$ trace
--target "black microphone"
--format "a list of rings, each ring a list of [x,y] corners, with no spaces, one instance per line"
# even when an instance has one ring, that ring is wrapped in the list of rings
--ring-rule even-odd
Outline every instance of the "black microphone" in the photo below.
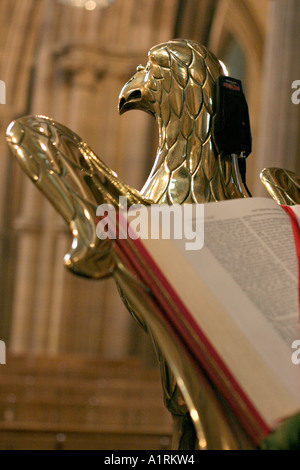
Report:
[[[246,158],[252,153],[252,139],[248,105],[243,90],[243,86],[241,81],[231,77],[221,76],[217,79],[216,86],[216,114],[214,122],[214,133],[219,152],[226,155],[236,154],[239,155],[238,162],[242,180],[250,196],[249,190],[246,185]]]
[[[220,151],[227,155],[232,154],[239,154],[243,153],[247,156],[252,152],[252,140],[248,107],[246,99],[243,90],[242,82],[234,78],[225,76],[221,76],[217,79],[216,86],[216,107],[215,130],[215,135],[217,142]]]

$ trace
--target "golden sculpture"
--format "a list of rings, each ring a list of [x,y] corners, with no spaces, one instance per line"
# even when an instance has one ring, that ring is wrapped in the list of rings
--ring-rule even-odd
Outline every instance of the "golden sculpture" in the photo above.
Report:
[[[268,168],[261,171],[261,180],[264,185],[269,193],[276,202],[281,205],[285,205],[289,206],[293,205],[300,204],[300,180],[299,176],[292,172],[284,169],[276,168]]]
[[[243,187],[237,167],[236,156],[222,155],[216,144],[214,133],[214,120],[216,112],[214,104],[214,87],[216,79],[224,73],[221,64],[208,49],[194,42],[188,41],[172,41],[157,46],[150,50],[146,68],[139,66],[136,75],[126,84],[121,92],[119,107],[121,113],[131,109],[140,109],[150,113],[156,118],[159,128],[159,146],[154,165],[141,194],[155,203],[179,204],[186,203],[201,203],[241,197],[246,197],[247,193]]]
[[[204,373],[201,380],[195,378],[193,364],[155,314],[157,306],[148,289],[137,279],[128,262],[121,255],[113,241],[99,239],[96,235],[96,209],[100,204],[107,203],[119,207],[119,196],[126,196],[128,206],[138,203],[145,204],[159,203],[176,204],[209,202],[248,196],[239,172],[237,155],[224,155],[217,147],[214,134],[215,103],[214,98],[215,81],[219,75],[224,74],[221,64],[213,54],[204,47],[194,42],[185,40],[173,40],[150,49],[146,67],[138,66],[137,72],[121,91],[119,109],[121,114],[130,109],[138,109],[148,112],[156,118],[159,128],[159,146],[153,168],[142,190],[138,191],[122,183],[114,172],[106,166],[78,136],[68,129],[46,117],[34,116],[20,118],[10,125],[7,132],[7,141],[13,153],[26,173],[51,202],[70,227],[73,237],[72,248],[65,257],[65,266],[77,274],[96,279],[113,276],[125,303],[132,314],[152,336],[159,353],[163,382],[165,401],[175,420],[174,447],[184,449],[251,449],[254,445]]]

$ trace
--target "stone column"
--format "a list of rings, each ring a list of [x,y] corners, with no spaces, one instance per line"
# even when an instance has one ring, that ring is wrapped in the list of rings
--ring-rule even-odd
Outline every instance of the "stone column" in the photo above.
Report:
[[[17,254],[16,247],[18,232],[14,226],[15,213],[21,202],[21,188],[25,188],[24,178],[11,155],[6,142],[5,135],[9,123],[18,116],[27,114],[28,96],[27,92],[30,86],[32,58],[38,37],[38,30],[37,25],[40,19],[41,5],[41,0],[30,0],[26,2],[19,0],[12,2],[8,0],[1,0],[0,5],[0,79],[6,83],[6,104],[0,104],[0,238],[0,338],[8,343],[11,327],[11,307],[15,292],[15,283],[14,279]],[[34,239],[36,235],[34,216],[32,211],[31,218],[24,234],[24,244],[28,246],[28,233],[32,231]]]
[[[117,107],[119,93],[124,84],[133,74],[138,64],[146,62],[148,49],[155,44],[172,37],[177,0],[118,0],[109,8],[92,12],[65,6],[52,0],[44,0],[36,28],[35,48],[28,62],[35,69],[32,77],[30,101],[26,113],[47,115],[78,133],[108,165],[115,170],[123,181],[137,188],[141,188],[146,178],[145,168],[150,155],[148,116],[138,112],[119,117]],[[14,289],[13,304],[11,308],[10,344],[12,352],[50,354],[98,354],[112,358],[121,358],[133,350],[131,343],[138,336],[131,333],[133,321],[122,302],[113,280],[94,282],[77,277],[68,272],[63,265],[63,256],[70,247],[70,235],[60,218],[23,173],[20,177],[21,185],[15,185],[19,198],[19,203],[11,215],[14,232],[17,242],[14,272],[10,279]]]
[[[269,9],[269,26],[266,39],[264,66],[264,82],[262,88],[262,108],[258,142],[258,150],[256,158],[256,175],[265,167],[282,167],[293,171],[300,172],[300,105],[292,104],[292,83],[296,80],[300,80],[300,62],[299,58],[300,44],[300,2],[296,0],[270,0]],[[255,195],[266,195],[266,191],[257,176],[254,191]]]

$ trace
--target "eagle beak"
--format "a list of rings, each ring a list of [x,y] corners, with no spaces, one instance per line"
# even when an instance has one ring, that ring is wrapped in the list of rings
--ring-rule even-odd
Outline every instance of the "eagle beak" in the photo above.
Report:
[[[145,68],[140,65],[137,69],[137,73],[127,82],[121,91],[119,98],[119,105],[118,107],[120,116],[127,111],[133,109],[137,109],[152,113],[153,115],[153,111],[151,107],[151,104],[147,98],[146,73]]]
[[[131,89],[126,89],[126,84],[124,88],[123,88],[119,98],[119,114],[121,115],[125,113],[127,111],[131,109],[136,109],[141,100],[142,96],[141,90],[137,89],[129,90]]]

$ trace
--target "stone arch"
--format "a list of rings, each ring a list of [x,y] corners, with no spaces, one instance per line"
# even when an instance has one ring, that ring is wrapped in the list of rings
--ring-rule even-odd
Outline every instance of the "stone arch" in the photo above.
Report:
[[[223,59],[232,38],[237,42],[243,51],[245,62],[245,73],[244,86],[249,108],[253,140],[253,151],[248,160],[247,171],[247,180],[251,191],[257,178],[255,163],[255,158],[257,151],[259,127],[259,118],[261,111],[261,89],[263,70],[263,61],[264,45],[266,30],[267,6],[267,1],[265,0],[259,2],[248,0],[241,0],[237,2],[233,0],[219,0],[212,25],[209,38],[209,46],[217,56]]]
[[[198,2],[197,0],[187,0],[180,3],[178,13],[182,17],[177,22],[177,35],[181,36],[185,35],[208,46],[217,57],[223,61],[232,39],[240,46],[245,58],[245,78],[244,83],[250,114],[253,139],[253,152],[248,162],[247,181],[251,190],[256,176],[255,171],[255,157],[257,150],[257,142],[259,119],[261,110],[260,97],[265,34],[266,34],[267,0],[219,0]]]
[[[148,157],[149,123],[140,112],[119,118],[117,110],[118,95],[123,85],[130,77],[138,64],[147,60],[147,52],[154,43],[169,40],[173,35],[177,0],[118,0],[109,8],[92,12],[66,6],[52,0],[17,0],[12,7],[10,0],[2,0],[0,7],[1,26],[0,31],[1,70],[6,72],[0,78],[7,83],[7,104],[1,108],[1,130],[5,130],[11,120],[23,114],[43,114],[63,123],[81,135],[108,164],[117,171],[124,181],[140,189],[144,182]],[[122,357],[128,353],[128,334],[132,320],[123,306],[112,280],[96,284],[70,275],[63,267],[63,256],[69,244],[69,234],[49,204],[19,171],[7,150],[6,142],[3,137],[0,148],[7,156],[8,167],[3,172],[0,202],[4,201],[3,232],[3,267],[0,279],[3,290],[1,316],[7,319],[5,327],[2,319],[0,333],[4,339],[9,338],[12,352],[104,354],[109,357]]]

